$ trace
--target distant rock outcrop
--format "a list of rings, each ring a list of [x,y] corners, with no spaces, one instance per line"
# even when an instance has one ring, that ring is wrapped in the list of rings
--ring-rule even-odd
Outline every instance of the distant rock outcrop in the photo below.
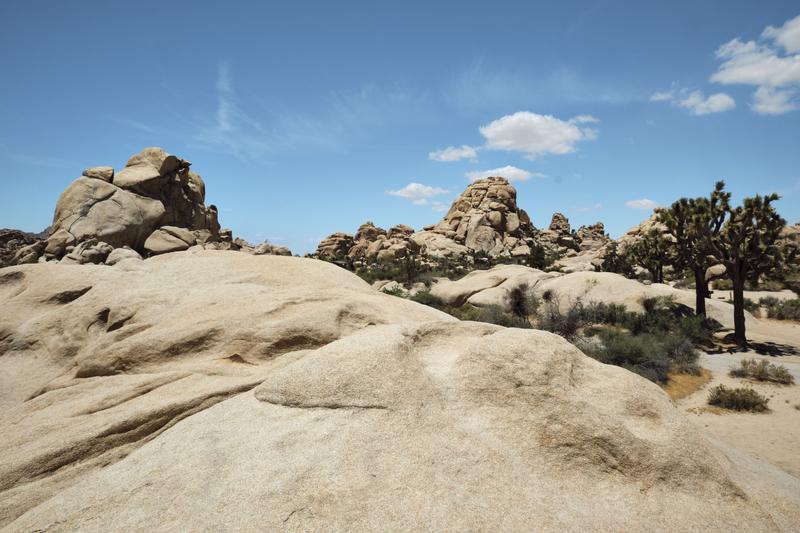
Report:
[[[336,262],[350,263],[356,261],[379,262],[386,262],[405,257],[411,254],[418,254],[421,248],[418,243],[411,239],[415,229],[402,224],[392,227],[388,231],[374,225],[373,221],[367,221],[359,227],[354,236],[341,232],[332,234],[320,243],[316,255],[321,259]]]
[[[314,256],[326,260],[351,265],[359,261],[367,264],[391,261],[411,255],[433,261],[448,257],[468,260],[479,255],[493,259],[506,258],[512,261],[525,261],[538,246],[547,254],[554,256],[576,255],[586,251],[594,253],[610,240],[601,223],[581,228],[577,233],[571,230],[568,219],[561,213],[554,214],[549,229],[539,230],[533,225],[528,214],[517,205],[517,190],[503,177],[490,177],[473,182],[455,200],[442,220],[417,232],[405,225],[398,225],[387,231],[369,222],[362,225],[354,235],[338,232],[327,237],[320,243]],[[590,267],[591,256],[583,266]]]
[[[443,219],[427,231],[439,234],[450,239],[474,252],[483,252],[491,256],[497,256],[505,253],[514,256],[527,255],[530,251],[534,229],[526,212],[518,207],[516,201],[516,189],[503,177],[490,177],[475,181],[456,199]]]
[[[200,175],[190,170],[191,163],[156,147],[150,147],[131,157],[118,173],[110,166],[89,167],[60,196],[55,209],[51,231],[43,240],[31,242],[9,262],[15,264],[54,260],[75,263],[103,263],[114,249],[130,249],[142,257],[184,250],[196,245],[212,249],[244,250],[253,253],[283,253],[289,250],[267,244],[255,247],[245,242],[235,244],[230,230],[220,230],[217,208],[213,205],[205,206],[205,185]]]
[[[12,264],[22,264],[36,262],[44,246],[41,241],[47,237],[49,229],[37,234],[30,233],[15,229],[2,228],[0,231],[0,267]]]

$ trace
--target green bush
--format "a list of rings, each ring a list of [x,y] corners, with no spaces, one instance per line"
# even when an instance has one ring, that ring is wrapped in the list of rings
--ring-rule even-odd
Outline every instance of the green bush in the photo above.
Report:
[[[410,296],[409,299],[413,301],[439,309],[443,309],[445,306],[443,302],[439,298],[435,296],[428,290],[422,290]]]
[[[692,342],[688,339],[675,336],[668,336],[662,342],[662,346],[665,354],[670,363],[670,371],[674,373],[681,374],[700,375],[701,369],[698,363],[699,355]]]
[[[485,322],[507,327],[530,329],[532,327],[530,323],[526,318],[504,311],[501,307],[492,305],[492,306],[481,307],[476,321]]]
[[[405,298],[408,293],[400,286],[395,286],[388,289],[381,290],[386,294],[398,297]]]
[[[537,313],[541,303],[539,299],[529,291],[529,286],[523,283],[509,291],[508,298],[508,303],[512,314],[518,317],[526,318]]]
[[[740,362],[740,365],[729,372],[732,377],[755,379],[753,380],[771,382],[782,384],[794,384],[794,377],[785,366],[771,363],[765,360],[745,359]]]
[[[800,320],[800,299],[784,300],[782,301],[774,297],[766,297],[760,299],[760,305],[767,308],[767,317],[783,320]]]
[[[744,298],[743,302],[745,310],[751,313],[755,314],[759,310],[760,306],[759,304],[748,298]],[[734,305],[734,301],[730,298],[725,301],[729,304]]]
[[[565,312],[561,311],[561,307],[558,297],[549,291],[545,291],[542,297],[544,304],[543,310],[538,313],[536,323],[537,328],[557,334],[568,340],[574,339],[581,328],[587,324],[582,314],[580,301],[569,306]]]
[[[728,409],[743,411],[764,412],[768,410],[768,398],[749,388],[729,388],[721,384],[710,390],[708,398],[708,404]]]
[[[699,375],[698,354],[693,345],[688,339],[674,336],[661,336],[647,333],[635,336],[616,331],[603,331],[599,333],[600,343],[585,344],[583,348],[586,354],[604,363],[620,366],[636,373],[654,382],[666,383],[669,372]]]

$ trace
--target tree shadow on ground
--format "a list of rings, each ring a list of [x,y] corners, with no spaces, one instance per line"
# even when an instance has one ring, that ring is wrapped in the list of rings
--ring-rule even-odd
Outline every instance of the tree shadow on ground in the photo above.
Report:
[[[703,350],[710,354],[731,353],[740,353],[752,351],[760,355],[779,357],[783,356],[800,355],[800,349],[793,345],[778,343],[767,341],[761,342],[749,341],[747,347],[742,347],[735,343],[733,339],[733,334],[732,332],[720,337],[714,338],[713,347],[703,347]]]

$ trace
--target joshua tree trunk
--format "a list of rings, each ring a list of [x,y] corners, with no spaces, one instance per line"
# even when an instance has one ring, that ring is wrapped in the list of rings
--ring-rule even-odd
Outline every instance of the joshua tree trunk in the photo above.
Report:
[[[696,315],[701,315],[705,316],[706,312],[706,306],[705,301],[708,292],[706,279],[705,278],[705,269],[696,267],[694,270],[696,299]]]
[[[744,301],[744,278],[738,264],[737,268],[733,269],[733,274],[731,277],[733,288],[734,312],[734,339],[736,343],[743,347],[747,347],[747,342],[745,328]]]

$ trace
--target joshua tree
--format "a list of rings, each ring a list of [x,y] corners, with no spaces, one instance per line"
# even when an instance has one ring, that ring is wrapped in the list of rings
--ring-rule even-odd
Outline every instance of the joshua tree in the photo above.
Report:
[[[664,266],[670,262],[672,243],[658,230],[654,228],[648,231],[643,237],[626,247],[624,251],[631,262],[644,268],[651,274],[652,281],[658,283],[663,283],[664,279],[663,274]]]
[[[680,199],[667,208],[656,210],[658,221],[664,225],[674,244],[673,248],[672,263],[676,270],[691,270],[695,281],[696,303],[695,309],[697,315],[705,315],[705,299],[710,296],[707,285],[706,270],[716,262],[710,256],[710,251],[706,245],[706,238],[714,239],[718,235],[725,217],[725,211],[728,207],[730,194],[723,191],[725,182],[718,182],[709,198]]]
[[[712,212],[717,212],[711,219],[705,228],[702,240],[703,244],[719,263],[726,267],[726,272],[732,284],[734,304],[734,340],[743,347],[747,344],[745,329],[744,302],[744,282],[774,269],[781,263],[781,252],[776,242],[786,222],[775,210],[772,204],[780,198],[777,194],[745,198],[742,205],[734,208],[728,205],[729,193],[724,193],[724,182],[719,182],[709,201]],[[723,204],[722,213],[718,212]]]

